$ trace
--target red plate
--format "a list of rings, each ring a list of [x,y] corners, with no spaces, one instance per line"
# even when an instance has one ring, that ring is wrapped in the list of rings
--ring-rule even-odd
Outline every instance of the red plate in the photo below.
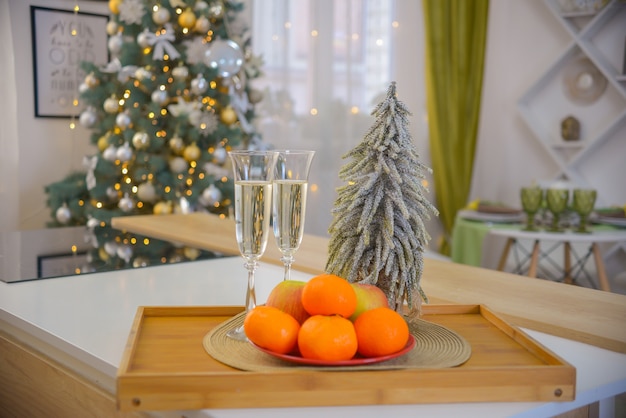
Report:
[[[355,357],[349,360],[341,361],[334,361],[311,359],[304,358],[299,355],[289,354],[279,354],[251,343],[254,347],[268,354],[280,359],[291,362],[305,365],[324,366],[351,366],[372,364],[392,359],[403,355],[407,353],[415,347],[416,343],[414,336],[410,334],[406,346],[399,351],[388,355],[376,357]]]

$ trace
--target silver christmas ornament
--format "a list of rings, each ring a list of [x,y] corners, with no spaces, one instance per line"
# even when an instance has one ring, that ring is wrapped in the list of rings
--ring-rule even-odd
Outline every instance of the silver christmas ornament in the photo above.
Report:
[[[156,104],[161,106],[167,103],[168,99],[169,99],[168,95],[166,91],[159,88],[159,89],[155,90],[151,95],[151,100]]]
[[[122,146],[117,149],[116,155],[117,159],[123,162],[129,161],[133,156],[133,151],[131,147],[129,146],[128,142],[125,142]]]
[[[228,155],[226,149],[222,148],[224,147],[219,147],[214,150],[213,155],[214,162],[218,164],[224,164]]]
[[[72,217],[72,214],[69,208],[65,202],[62,206],[57,209],[55,213],[56,219],[59,223],[64,224],[68,224]]]
[[[206,65],[217,70],[220,77],[227,78],[237,74],[241,68],[244,62],[244,56],[238,44],[231,40],[215,39],[217,40],[212,41],[208,49],[205,53],[205,57],[204,61]]]
[[[157,24],[162,25],[170,21],[170,13],[167,9],[163,7],[159,7],[156,11],[153,12],[152,17],[153,21]]]
[[[119,109],[119,101],[113,96],[106,99],[105,100],[103,104],[103,108],[105,112],[111,114],[116,113]]]
[[[125,194],[123,198],[122,197],[118,203],[118,208],[127,213],[133,210],[135,206],[135,201],[131,198],[130,198],[128,194]]]
[[[122,259],[126,262],[128,263],[132,257],[133,253],[133,250],[131,246],[127,244],[123,244],[119,245],[116,251],[117,256]]]
[[[223,196],[221,191],[214,185],[212,184],[203,191],[201,196],[202,204],[207,207],[212,206],[216,203],[220,202]]]
[[[143,48],[149,47],[150,43],[149,36],[147,31],[142,31],[144,32],[140,32],[137,36],[137,44]]]
[[[183,80],[187,78],[189,74],[189,69],[185,66],[176,66],[172,71],[172,73],[173,77],[177,80]]]
[[[133,147],[138,150],[142,150],[148,148],[150,144],[150,140],[149,135],[145,132],[141,131],[134,133],[132,140]]]
[[[132,264],[134,268],[146,267],[149,266],[149,260],[147,257],[143,256],[138,256],[133,260]]]
[[[152,77],[152,73],[146,69],[142,67],[141,67],[136,70],[135,71],[134,75],[136,79],[140,81],[151,78]]]
[[[210,29],[211,26],[209,20],[204,16],[202,16],[196,20],[194,28],[195,32],[201,33],[203,34],[207,33]]]
[[[112,187],[108,187],[106,191],[107,196],[111,201],[115,201],[119,199],[119,195],[117,190],[116,190]]]
[[[203,93],[207,90],[209,85],[207,80],[200,74],[198,74],[198,76],[191,81],[191,90],[194,94],[199,95]]]
[[[99,226],[100,222],[98,219],[91,217],[90,216],[86,224],[86,226],[89,228],[94,228],[98,226]]]
[[[199,11],[203,11],[207,9],[208,8],[208,4],[205,1],[201,0],[199,1],[197,1],[194,7],[194,10]]]
[[[107,241],[109,242],[105,242],[104,247],[103,247],[105,252],[110,256],[115,256],[117,252],[117,250],[118,244],[114,241]]]
[[[131,119],[128,113],[124,112],[119,114],[116,117],[116,124],[119,128],[123,130],[129,127],[131,123]]]
[[[107,44],[108,46],[109,51],[114,55],[118,55],[122,48],[124,42],[121,34],[117,34],[110,37]]]
[[[177,174],[186,171],[188,168],[188,163],[184,158],[180,157],[173,157],[169,162],[170,169],[172,172]]]
[[[183,149],[184,147],[184,143],[182,138],[178,136],[173,136],[169,141],[169,145],[170,149],[176,153],[180,153]]]
[[[146,182],[139,185],[137,191],[137,197],[143,201],[146,201],[151,203],[155,201],[157,197],[156,192],[154,185],[150,182]]]
[[[103,158],[108,161],[112,162],[116,160],[117,156],[117,149],[114,145],[109,145],[103,152]]]
[[[209,14],[211,18],[215,19],[219,19],[223,16],[224,12],[224,9],[222,4],[217,2],[211,5],[209,9]]]
[[[97,121],[97,115],[93,108],[89,107],[82,112],[79,117],[79,122],[82,126],[86,128],[90,128],[94,126]]]

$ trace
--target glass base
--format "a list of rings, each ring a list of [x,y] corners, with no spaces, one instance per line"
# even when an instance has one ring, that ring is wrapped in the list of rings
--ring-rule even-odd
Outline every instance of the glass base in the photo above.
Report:
[[[239,327],[236,327],[238,328],[232,330],[227,333],[227,337],[240,341],[247,341],[248,339],[246,335],[244,330],[243,325]]]

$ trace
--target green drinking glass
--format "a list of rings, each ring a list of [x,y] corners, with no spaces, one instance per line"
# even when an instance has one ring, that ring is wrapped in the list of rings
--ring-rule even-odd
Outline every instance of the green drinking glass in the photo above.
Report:
[[[580,221],[576,232],[583,233],[590,233],[587,227],[589,215],[593,212],[597,194],[596,190],[586,189],[574,189],[573,194],[572,208],[580,217]]]
[[[521,199],[523,211],[526,213],[527,219],[526,227],[522,230],[529,231],[537,231],[538,229],[535,224],[535,216],[541,207],[543,196],[543,190],[538,187],[525,187],[521,189]]]
[[[569,190],[565,189],[557,189],[555,188],[546,190],[546,201],[548,210],[552,213],[552,224],[548,231],[553,232],[562,232],[563,230],[560,226],[561,217],[565,210],[566,210],[569,199]]]

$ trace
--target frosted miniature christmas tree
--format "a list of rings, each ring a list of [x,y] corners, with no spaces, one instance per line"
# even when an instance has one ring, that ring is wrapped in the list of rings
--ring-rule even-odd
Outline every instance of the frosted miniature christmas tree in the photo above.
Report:
[[[432,170],[421,163],[408,129],[408,108],[396,98],[396,85],[393,81],[388,89],[386,98],[371,113],[377,119],[361,143],[343,157],[352,160],[340,169],[339,177],[347,183],[338,189],[338,195],[333,208],[333,220],[330,226],[329,256],[325,270],[351,281],[375,285],[384,291],[392,308],[401,311],[405,302],[409,308],[409,316],[418,316],[422,300],[428,300],[420,285],[423,266],[423,254],[430,237],[423,222],[433,214],[438,215],[438,210],[424,197],[427,191],[424,185],[425,173]]]

